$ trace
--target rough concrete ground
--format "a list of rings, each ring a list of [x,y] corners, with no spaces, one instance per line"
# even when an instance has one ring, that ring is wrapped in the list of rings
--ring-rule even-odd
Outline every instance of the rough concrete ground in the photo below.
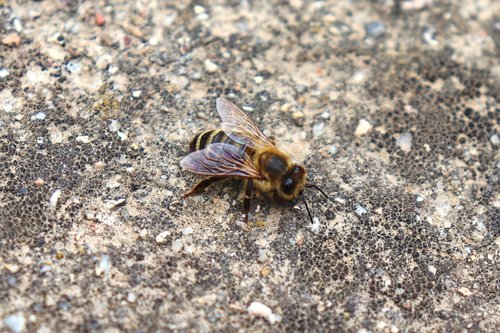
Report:
[[[0,331],[59,332],[65,331],[98,332],[206,331],[493,332],[500,330],[499,263],[500,197],[499,193],[500,3],[494,0],[330,1],[13,1],[0,2]],[[225,184],[185,201],[179,198],[196,180],[180,170],[178,162],[186,153],[187,142],[199,129],[218,126],[215,97],[224,96],[244,108],[266,133],[276,136],[281,145],[307,166],[310,179],[331,195],[328,201],[315,192],[306,193],[318,222],[312,228],[302,204],[286,206],[256,200],[250,225],[242,223],[238,184]],[[247,309],[254,300],[270,307],[272,315],[257,306]]]

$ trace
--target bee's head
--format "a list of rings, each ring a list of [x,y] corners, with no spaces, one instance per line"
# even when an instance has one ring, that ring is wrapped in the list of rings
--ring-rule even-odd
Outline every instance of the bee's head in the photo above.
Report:
[[[280,199],[287,201],[291,201],[295,199],[301,195],[304,189],[306,181],[306,173],[305,168],[299,165],[294,164],[282,178],[280,186],[280,191],[277,191]]]

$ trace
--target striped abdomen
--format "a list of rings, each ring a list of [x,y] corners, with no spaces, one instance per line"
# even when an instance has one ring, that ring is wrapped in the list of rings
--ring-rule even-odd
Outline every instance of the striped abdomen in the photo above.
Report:
[[[215,129],[213,130],[209,130],[201,132],[194,136],[189,145],[190,151],[191,152],[203,149],[209,145],[213,143],[226,143],[237,146],[241,146],[226,135],[222,129]]]

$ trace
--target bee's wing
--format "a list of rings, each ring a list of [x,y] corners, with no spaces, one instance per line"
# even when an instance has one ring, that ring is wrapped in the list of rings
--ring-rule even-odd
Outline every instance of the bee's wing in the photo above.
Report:
[[[236,146],[224,143],[212,143],[207,148],[190,153],[180,161],[181,167],[186,170],[198,175],[209,176],[222,176],[260,179],[261,175],[254,166],[249,156],[243,150]]]
[[[239,143],[254,149],[259,148],[275,148],[275,147],[271,140],[262,133],[251,119],[247,115],[231,102],[224,98],[218,98],[216,101],[217,110],[223,122],[221,127],[230,138]]]

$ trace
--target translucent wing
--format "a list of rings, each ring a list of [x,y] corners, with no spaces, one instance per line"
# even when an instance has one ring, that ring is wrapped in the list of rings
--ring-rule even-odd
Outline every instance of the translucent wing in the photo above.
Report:
[[[248,178],[261,179],[260,174],[254,166],[250,158],[245,152],[238,147],[224,143],[212,143],[207,148],[190,153],[180,161],[181,167],[186,170],[198,175],[209,176],[222,176]]]
[[[247,115],[231,102],[223,98],[218,98],[216,102],[217,109],[222,120],[222,128],[224,131],[230,138],[239,143],[254,149],[259,148],[275,148],[275,147],[271,140],[264,135]]]

